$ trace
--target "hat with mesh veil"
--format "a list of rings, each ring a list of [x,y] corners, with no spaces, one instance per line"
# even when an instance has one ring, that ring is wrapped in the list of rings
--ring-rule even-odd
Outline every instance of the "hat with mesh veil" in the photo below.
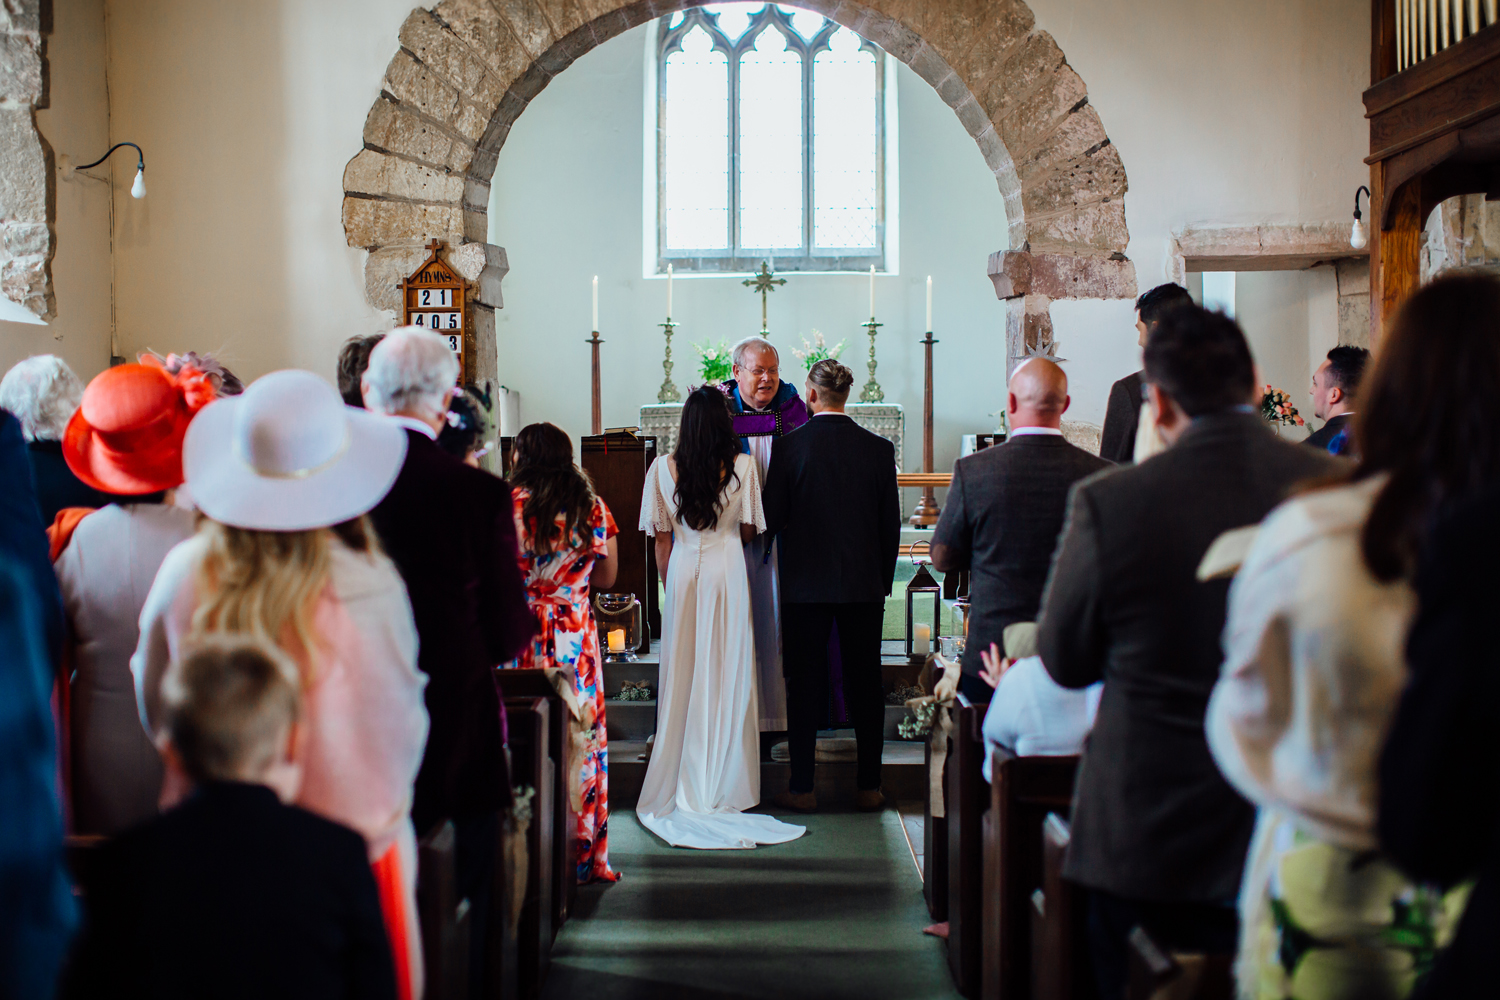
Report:
[[[337,524],[369,512],[391,488],[404,460],[407,443],[402,427],[393,421],[344,404],[335,387],[309,371],[285,370],[262,376],[238,396],[220,399],[204,408],[189,427],[183,450],[183,465],[189,491],[200,510],[210,518],[233,527],[270,531],[300,531]]]

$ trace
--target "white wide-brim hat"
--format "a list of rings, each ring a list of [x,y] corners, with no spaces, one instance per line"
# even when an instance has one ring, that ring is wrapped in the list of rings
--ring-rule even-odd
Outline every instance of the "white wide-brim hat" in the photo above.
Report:
[[[183,469],[190,494],[201,511],[214,520],[238,528],[269,531],[298,531],[330,526],[358,517],[373,508],[391,488],[403,463],[407,446],[406,434],[397,422],[344,404],[336,389],[317,375],[303,370],[285,370],[263,375],[238,396],[219,399],[200,411],[189,426],[183,446]]]

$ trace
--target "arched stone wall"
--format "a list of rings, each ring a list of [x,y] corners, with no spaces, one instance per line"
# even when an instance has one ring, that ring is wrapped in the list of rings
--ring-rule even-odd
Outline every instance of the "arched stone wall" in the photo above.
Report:
[[[436,7],[414,10],[400,30],[400,49],[387,67],[382,92],[365,121],[364,148],[345,167],[343,220],[349,245],[368,249],[366,295],[376,307],[398,309],[397,282],[421,263],[423,244],[434,236],[451,244],[458,268],[477,283],[473,377],[488,378],[496,371],[493,309],[501,306],[500,281],[508,267],[503,249],[487,244],[490,181],[512,124],[554,76],[601,42],[665,14],[701,4],[700,0],[443,0]],[[1025,0],[795,0],[872,40],[931,84],[968,130],[997,179],[1007,209],[1009,250],[992,254],[989,271],[1006,306],[1006,332],[1012,358],[1052,342],[1048,306],[1054,298],[1109,298],[1135,295],[1134,266],[1123,256],[1129,237],[1124,214],[1125,170],[1080,80],[1049,33],[1038,30]]]

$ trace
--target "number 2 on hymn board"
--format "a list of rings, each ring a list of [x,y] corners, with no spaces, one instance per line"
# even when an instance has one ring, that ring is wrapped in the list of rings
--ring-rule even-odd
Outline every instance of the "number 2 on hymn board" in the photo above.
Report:
[[[453,305],[452,297],[453,289],[420,289],[418,307],[449,307]]]

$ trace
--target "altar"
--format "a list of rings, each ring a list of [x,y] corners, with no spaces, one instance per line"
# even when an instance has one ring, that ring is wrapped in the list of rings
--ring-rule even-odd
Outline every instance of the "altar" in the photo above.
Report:
[[[862,427],[893,443],[898,471],[903,467],[904,411],[900,404],[882,403],[850,403],[845,406],[845,413]],[[639,426],[641,435],[657,438],[657,455],[669,455],[675,450],[683,405],[679,403],[643,405],[640,410]]]

